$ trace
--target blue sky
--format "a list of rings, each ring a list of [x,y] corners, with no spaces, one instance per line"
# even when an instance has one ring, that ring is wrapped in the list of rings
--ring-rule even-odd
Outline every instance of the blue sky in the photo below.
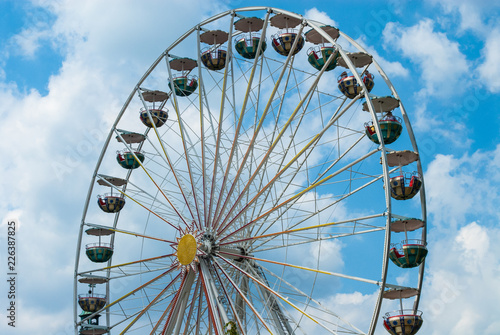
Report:
[[[0,332],[11,334],[70,334],[72,327],[72,289],[75,247],[80,219],[89,182],[106,134],[118,111],[137,81],[162,51],[184,32],[202,20],[225,10],[249,5],[246,1],[154,1],[84,1],[56,0],[20,1],[0,0],[0,106],[3,162],[0,173],[1,241],[5,241],[5,226],[8,219],[17,218],[21,227],[19,234],[19,327],[14,330],[6,326],[4,311],[5,298],[0,299]],[[500,104],[500,3],[485,0],[372,1],[357,1],[356,6],[341,1],[307,1],[271,1],[250,3],[285,9],[304,15],[308,13],[326,21],[334,21],[341,30],[361,43],[378,59],[402,98],[415,131],[425,174],[429,228],[429,255],[420,309],[426,314],[422,334],[496,334],[500,325],[497,315],[500,288],[497,283],[500,273],[500,246],[495,242],[500,236],[498,205],[500,201],[500,114],[497,109]],[[350,308],[354,309],[367,298],[362,293],[352,297]],[[0,287],[0,297],[5,295],[6,287],[4,282]],[[65,170],[54,169],[58,162],[64,164]],[[0,250],[0,255],[5,259],[5,250]],[[380,326],[377,334],[385,333]]]

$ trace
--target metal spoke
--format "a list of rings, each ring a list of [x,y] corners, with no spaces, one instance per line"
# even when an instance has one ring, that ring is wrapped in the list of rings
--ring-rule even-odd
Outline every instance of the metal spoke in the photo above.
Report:
[[[227,260],[228,259],[226,259],[222,257],[218,257],[221,259],[226,263],[230,265],[244,274],[254,281],[256,283],[280,299],[288,304],[296,310],[308,318],[312,321],[320,326],[330,333],[335,334],[332,330],[327,327],[310,315],[298,307],[280,294],[269,287],[256,278]]]

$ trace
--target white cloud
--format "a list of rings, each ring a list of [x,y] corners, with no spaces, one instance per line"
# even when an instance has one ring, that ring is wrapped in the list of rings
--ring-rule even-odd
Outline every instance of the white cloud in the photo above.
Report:
[[[424,19],[417,24],[411,27],[404,27],[400,24],[391,22],[387,24],[384,30],[383,35],[384,42],[390,45],[412,61],[421,69],[421,80],[424,84],[420,92],[424,95],[437,96],[444,97],[459,93],[466,89],[467,85],[461,87],[451,84],[465,80],[469,72],[469,67],[465,55],[461,53],[459,43],[450,40],[446,34],[434,31],[434,22],[429,19]]]
[[[463,109],[437,109],[434,104],[422,103],[416,105],[412,111],[412,127],[422,135],[417,135],[420,154],[427,160],[433,159],[435,154],[441,152],[442,143],[448,143],[450,147],[463,150],[467,150],[471,146],[473,142],[468,136],[471,129],[464,120],[467,116],[467,112]],[[458,133],[464,136],[457,136]],[[467,98],[472,97],[470,94]]]
[[[409,70],[404,67],[400,62],[396,61],[391,61],[384,58],[379,54],[373,46],[367,45],[365,36],[361,36],[357,41],[359,43],[364,46],[368,53],[372,55],[375,60],[382,68],[390,78],[401,77],[407,77],[409,74]],[[381,83],[383,78],[378,78]]]
[[[21,310],[18,321],[25,323],[18,328],[20,334],[72,334],[72,316],[73,276],[77,236],[88,185],[105,137],[122,104],[148,66],[170,43],[213,10],[223,11],[219,3],[154,1],[148,4],[117,1],[107,3],[60,1],[40,3],[53,12],[55,19],[49,31],[42,26],[27,27],[12,39],[23,52],[6,56],[36,57],[40,47],[55,45],[65,58],[57,74],[49,78],[48,95],[42,96],[35,90],[21,93],[15,83],[0,82],[0,113],[3,121],[0,126],[3,140],[0,144],[0,150],[7,159],[2,166],[2,175],[7,177],[0,179],[2,222],[16,216],[21,226],[19,233],[19,281]],[[168,11],[189,13],[189,16],[164,16]],[[11,333],[11,329],[3,321],[0,325],[0,333]],[[0,315],[5,321],[5,312]]]
[[[3,329],[2,327],[7,322],[4,322],[0,328],[3,334],[14,334],[18,333],[25,334],[40,334],[42,333],[41,329],[45,329],[44,332],[55,335],[68,335],[74,333],[73,329],[72,320],[68,319],[67,311],[59,311],[55,312],[53,309],[45,308],[42,306],[38,306],[35,308],[27,306],[24,302],[25,299],[20,299],[18,307],[18,312],[15,329],[11,327]],[[22,319],[29,316],[29,322],[23,322]],[[8,320],[3,313],[0,315],[3,320]]]
[[[484,82],[484,86],[489,90],[494,93],[500,92],[500,56],[498,52],[500,49],[500,28],[497,28],[490,32],[486,40],[485,45],[482,51],[482,54],[484,58],[484,62],[478,67],[478,71],[481,78]]]
[[[372,315],[376,300],[379,292],[376,290],[372,293],[368,294],[364,294],[360,292],[355,292],[347,294],[341,293],[326,297],[321,301],[329,310],[341,312],[341,317],[348,322],[353,324],[363,330],[369,329],[369,318],[366,318],[366,315]],[[387,312],[397,309],[395,301],[384,301],[384,302],[375,334],[380,335],[387,333],[382,324],[382,316]],[[323,333],[319,328],[318,329],[319,333]],[[359,323],[364,320],[364,324]]]
[[[343,268],[344,262],[341,251],[342,249],[342,244],[336,240],[331,241],[323,241],[321,244],[317,243],[310,246],[309,253],[309,257],[303,258],[302,262],[312,268],[318,268],[327,271],[333,271],[338,270]]]
[[[395,61],[393,62],[385,59],[381,56],[379,54],[373,46],[367,46],[366,36],[362,35],[357,41],[359,43],[364,46],[367,50],[375,59],[381,66],[387,74],[391,77],[405,77],[409,74],[408,70],[404,68],[400,62]],[[323,23],[331,25],[339,28],[338,23],[328,16],[328,14],[315,8],[313,8],[306,11],[304,15],[305,18],[317,21]],[[349,47],[350,45],[343,45],[343,47]]]
[[[351,294],[340,294],[336,295],[335,299],[335,303],[343,305],[346,304],[359,305],[365,302],[369,299],[368,297],[364,295],[359,292],[355,292]]]
[[[493,330],[497,319],[495,314],[497,302],[500,297],[500,290],[497,284],[500,266],[499,259],[490,256],[500,252],[499,246],[488,241],[499,239],[500,231],[497,227],[487,227],[476,222],[472,222],[445,237],[441,235],[433,235],[429,248],[426,276],[424,284],[425,290],[422,297],[420,308],[424,313],[424,324],[421,332],[428,334],[441,334],[450,332],[450,324],[454,334],[495,334]]]
[[[13,56],[18,56],[30,59],[34,58],[39,50],[44,47],[55,47],[55,43],[51,42],[53,35],[51,27],[52,17],[49,10],[38,4],[29,2],[25,2],[22,6],[27,13],[26,17],[22,18],[23,25],[18,33],[9,37],[7,43],[3,46],[5,47],[4,52],[8,50],[8,53],[2,55],[5,59],[9,59],[9,53]]]
[[[476,272],[481,265],[482,260],[483,261],[490,246],[490,240],[486,229],[483,228],[475,222],[472,223],[462,228],[456,238],[456,243],[459,245],[464,257],[463,260],[465,268],[468,272]]]
[[[50,31],[45,28],[47,27],[40,27],[38,28],[31,28],[25,29],[18,34],[13,36],[11,40],[12,47],[11,50],[15,51],[16,54],[19,54],[28,58],[33,58],[38,50],[39,50],[43,41],[50,37]]]
[[[408,272],[406,272],[400,276],[396,278],[396,281],[397,285],[402,286],[410,286],[409,279],[410,281],[410,273]]]
[[[470,183],[470,178],[465,178],[466,176],[458,168],[460,164],[459,160],[451,156],[437,155],[434,161],[430,163],[427,171],[425,175],[428,205],[429,211],[435,215],[438,222],[446,222],[451,223],[461,219],[469,209],[473,208],[474,198],[472,194],[468,192],[467,184]]]
[[[429,165],[425,175],[428,209],[440,227],[455,227],[467,221],[467,216],[500,217],[495,208],[500,196],[498,189],[498,180],[491,178],[498,167],[490,166],[491,158],[498,150],[498,146],[494,152],[477,152],[471,155],[465,154],[461,158],[456,158],[450,155],[438,155]]]
[[[460,157],[437,155],[434,161],[430,163],[426,173],[427,208],[429,213],[428,220],[430,229],[428,243],[429,253],[426,260],[426,273],[420,309],[424,312],[424,324],[421,332],[427,334],[436,334],[449,333],[452,324],[451,332],[455,334],[493,334],[497,332],[496,306],[500,295],[497,279],[500,274],[500,261],[496,256],[500,251],[500,246],[495,242],[500,236],[498,225],[499,215],[497,209],[500,197],[498,190],[500,180],[497,173],[500,144],[495,150],[464,155]]]
[[[329,25],[339,28],[337,22],[332,19],[326,12],[319,10],[315,7],[306,11],[304,15],[305,18],[320,22]]]
[[[490,160],[487,165],[490,172],[490,178],[495,181],[500,181],[500,171],[498,168],[500,165],[500,145],[497,145],[496,149],[492,152],[490,156]]]
[[[432,4],[441,7],[446,14],[454,14],[460,16],[460,30],[470,30],[482,33],[486,32],[488,29],[484,19],[487,16],[491,15],[492,12],[500,8],[500,4],[496,1],[482,0],[428,0],[426,1]]]

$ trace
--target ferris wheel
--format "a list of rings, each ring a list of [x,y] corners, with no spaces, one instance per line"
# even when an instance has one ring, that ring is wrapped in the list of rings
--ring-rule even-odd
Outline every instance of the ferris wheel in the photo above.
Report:
[[[97,163],[88,192],[78,237],[74,284],[75,334],[331,334],[372,334],[387,331],[391,334],[415,334],[423,324],[422,312],[418,311],[426,253],[426,207],[419,153],[406,111],[386,73],[365,49],[338,29],[284,10],[266,7],[248,7],[225,12],[204,21],[185,33],[163,52],[139,81],[117,115]],[[367,298],[354,315],[342,301],[357,294]]]

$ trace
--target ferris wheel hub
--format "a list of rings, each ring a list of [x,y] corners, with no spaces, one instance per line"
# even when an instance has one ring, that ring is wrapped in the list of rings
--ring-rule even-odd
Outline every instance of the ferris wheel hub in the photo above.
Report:
[[[194,236],[190,234],[186,234],[179,240],[177,252],[177,257],[180,264],[184,265],[188,265],[195,259],[197,251],[197,242]]]

